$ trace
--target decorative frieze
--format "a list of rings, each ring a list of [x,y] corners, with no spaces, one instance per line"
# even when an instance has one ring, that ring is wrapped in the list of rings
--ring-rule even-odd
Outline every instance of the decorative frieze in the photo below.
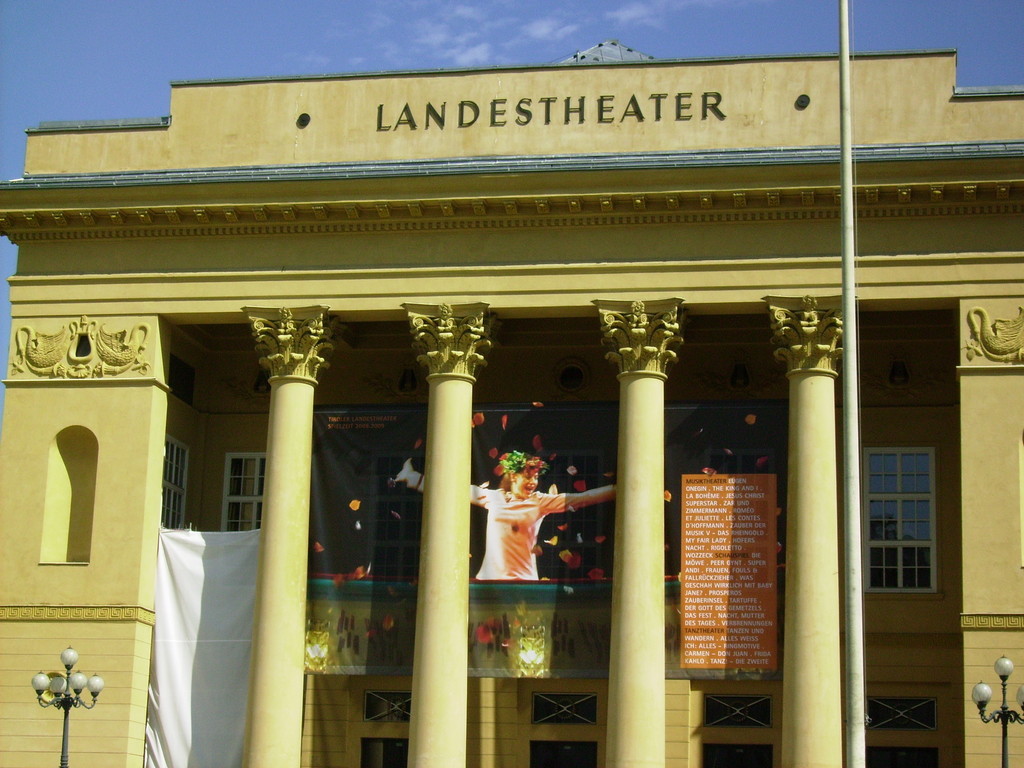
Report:
[[[609,350],[604,357],[618,367],[620,374],[646,372],[666,377],[669,368],[678,358],[673,348],[682,343],[679,309],[681,300],[673,298],[646,302],[640,301],[615,301],[597,300],[593,302],[599,310],[603,343]]]
[[[960,624],[963,630],[1010,630],[1019,631],[1024,630],[1024,615],[1018,614],[962,614]]]
[[[31,326],[21,325],[15,333],[15,348],[11,366],[12,375],[29,372],[40,377],[71,379],[99,378],[132,373],[142,376],[149,374],[151,366],[143,355],[151,327],[145,323],[137,323],[130,329],[111,331],[106,326],[84,315],[77,320],[70,321],[54,333],[44,333]]]
[[[0,621],[62,621],[117,622],[137,622],[151,626],[155,625],[155,611],[139,606],[109,605],[81,606],[53,605],[0,605]]]
[[[315,382],[320,371],[329,367],[327,360],[334,348],[333,338],[337,329],[335,325],[326,321],[328,308],[323,305],[291,309],[287,308],[273,309],[251,307],[243,308],[249,316],[261,365],[269,372],[270,378],[287,377],[307,379]]]
[[[777,297],[766,297],[771,320],[772,342],[776,347],[774,354],[776,358],[786,363],[788,372],[809,371],[836,375],[841,352],[839,345],[842,334],[842,322],[839,308],[839,297],[818,298],[809,296],[799,298]]]
[[[486,365],[484,355],[491,348],[490,333],[490,319],[487,313],[488,305],[483,302],[457,305],[443,304],[436,305],[402,304],[408,314],[413,341],[413,347],[417,354],[417,361],[427,368],[429,375],[442,374],[459,375],[474,379],[477,368]]]
[[[145,209],[49,208],[0,210],[0,230],[14,242],[107,238],[278,235],[358,231],[393,232],[479,228],[524,228],[562,226],[697,224],[738,221],[771,221],[809,218],[836,219],[839,214],[839,189],[819,186],[780,189],[744,188],[708,190],[641,190],[613,194],[554,194],[541,198],[525,196],[356,200],[278,201],[272,204],[213,203],[188,207],[154,206]],[[990,215],[1019,215],[1024,209],[1024,183],[981,183],[890,185],[859,188],[855,194],[863,204],[858,209],[859,218],[894,218]]]
[[[971,337],[966,344],[966,356],[969,361],[979,356],[997,362],[1019,363],[1024,361],[1024,307],[1019,307],[1017,317],[1011,320],[999,319],[990,322],[987,311],[979,306],[967,311],[967,322],[971,332]]]

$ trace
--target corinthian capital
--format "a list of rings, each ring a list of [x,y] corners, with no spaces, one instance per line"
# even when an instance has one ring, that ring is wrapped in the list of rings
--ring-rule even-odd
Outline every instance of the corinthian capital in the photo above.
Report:
[[[820,298],[805,296],[801,298],[773,297],[764,298],[768,304],[771,321],[772,341],[776,348],[774,356],[787,364],[787,372],[809,371],[836,376],[836,364],[842,355],[839,346],[842,334],[842,321],[839,306],[841,297],[833,296]]]
[[[669,366],[677,360],[677,355],[671,348],[682,343],[679,318],[679,306],[682,300],[674,298],[647,302],[599,300],[593,301],[599,311],[604,345],[609,348],[606,359],[618,366],[620,374],[646,372],[666,377]]]
[[[477,368],[486,365],[484,355],[490,348],[490,320],[487,314],[488,305],[484,303],[445,305],[402,304],[408,313],[414,349],[417,353],[417,360],[428,369],[428,375],[441,374],[458,375],[473,379]]]
[[[313,306],[293,309],[285,308],[276,309],[253,307],[242,308],[249,317],[261,365],[269,371],[271,379],[278,377],[295,377],[316,382],[319,371],[328,368],[329,364],[326,359],[333,351],[334,328],[330,322],[325,322],[328,306]]]

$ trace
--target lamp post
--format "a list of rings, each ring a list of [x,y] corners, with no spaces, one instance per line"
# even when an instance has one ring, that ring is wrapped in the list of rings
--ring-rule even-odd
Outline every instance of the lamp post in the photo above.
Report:
[[[59,656],[66,670],[64,674],[57,673],[51,676],[41,671],[32,678],[32,687],[36,691],[37,701],[42,708],[52,706],[63,710],[64,714],[60,768],[68,768],[69,713],[72,707],[94,708],[97,698],[104,686],[103,678],[97,675],[87,678],[85,674],[79,671],[71,672],[79,657],[79,653],[69,646]],[[91,702],[82,699],[81,695],[84,689],[88,690],[92,697]],[[47,690],[53,694],[49,700],[44,699],[44,694]]]
[[[1001,680],[1002,694],[1002,702],[1001,707],[990,715],[986,715],[985,709],[992,696],[992,690],[986,683],[980,682],[975,685],[972,692],[972,699],[978,707],[980,719],[985,723],[994,722],[1000,723],[1002,728],[1002,768],[1009,768],[1008,755],[1007,724],[1012,722],[1024,724],[1024,714],[1010,709],[1007,704],[1006,692],[1007,688],[1007,680],[1014,669],[1013,661],[1002,655],[994,664],[994,670]],[[1016,700],[1024,712],[1024,684],[1017,689]]]

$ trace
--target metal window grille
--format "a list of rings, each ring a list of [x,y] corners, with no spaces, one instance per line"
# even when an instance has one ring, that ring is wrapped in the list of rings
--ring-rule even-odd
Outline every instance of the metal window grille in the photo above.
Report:
[[[223,509],[223,528],[227,531],[241,531],[257,529],[261,524],[262,509],[266,463],[265,454],[259,453],[227,454],[225,468],[225,489]]]
[[[936,730],[937,706],[935,698],[872,698],[867,701],[868,727],[872,729],[907,730]]]
[[[770,696],[709,695],[704,696],[704,725],[718,727],[756,727],[770,728],[772,724],[772,704]]]
[[[532,719],[533,724],[548,723],[571,724],[595,724],[597,720],[597,694],[588,694],[534,693]]]
[[[930,591],[935,589],[934,567],[935,561],[934,515],[935,511],[934,474],[934,452],[930,449],[898,449],[870,449],[865,452],[865,511],[867,564],[865,569],[868,589]]]
[[[168,529],[180,529],[184,527],[185,513],[185,505],[188,464],[188,447],[171,437],[166,437],[164,451],[162,492],[161,499],[161,525]]]
[[[364,694],[364,721],[406,722],[410,720],[411,706],[411,693],[407,691],[375,691],[367,690]]]

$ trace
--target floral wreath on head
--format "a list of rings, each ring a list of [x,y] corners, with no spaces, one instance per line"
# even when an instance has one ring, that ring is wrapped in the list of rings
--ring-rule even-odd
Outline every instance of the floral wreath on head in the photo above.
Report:
[[[539,457],[531,455],[521,451],[512,451],[502,454],[499,458],[499,462],[506,474],[513,474],[526,472],[532,470],[539,475],[547,471],[549,465]]]

